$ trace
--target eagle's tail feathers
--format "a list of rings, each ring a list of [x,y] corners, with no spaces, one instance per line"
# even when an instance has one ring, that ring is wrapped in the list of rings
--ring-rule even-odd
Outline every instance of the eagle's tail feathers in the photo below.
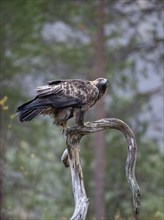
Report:
[[[42,109],[33,109],[31,110],[30,108],[29,110],[21,111],[18,113],[19,117],[19,120],[22,122],[30,121],[36,116],[40,113],[41,113]]]
[[[24,104],[17,108],[17,113],[19,117],[19,119],[21,122],[33,120],[32,119],[39,114],[45,109],[51,106],[50,102],[46,101],[48,100],[44,100],[38,99],[36,96],[36,98]]]

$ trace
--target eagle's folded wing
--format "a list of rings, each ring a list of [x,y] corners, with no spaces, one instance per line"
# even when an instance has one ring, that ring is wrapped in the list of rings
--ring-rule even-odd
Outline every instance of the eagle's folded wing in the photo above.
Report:
[[[57,84],[59,85],[51,85],[41,86],[37,88],[38,101],[43,100],[49,105],[49,104],[56,108],[62,108],[66,107],[75,106],[80,107],[81,103],[82,105],[82,100],[69,94],[69,92],[68,92],[63,89],[61,84]]]
[[[62,89],[61,85],[56,85],[52,86],[46,85],[45,86],[41,86],[37,87],[37,93],[38,97],[49,96],[47,95],[57,94],[61,92],[62,90]]]

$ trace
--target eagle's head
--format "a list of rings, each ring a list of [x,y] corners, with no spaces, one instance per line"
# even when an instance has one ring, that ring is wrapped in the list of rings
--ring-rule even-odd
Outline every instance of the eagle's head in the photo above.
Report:
[[[100,99],[102,97],[106,90],[108,85],[108,80],[105,78],[99,78],[93,81],[93,82],[95,86],[99,89],[99,95],[98,99]]]

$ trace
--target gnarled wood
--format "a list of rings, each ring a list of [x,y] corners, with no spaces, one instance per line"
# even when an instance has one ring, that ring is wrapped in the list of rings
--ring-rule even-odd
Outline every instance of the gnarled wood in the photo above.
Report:
[[[88,208],[89,203],[86,194],[83,179],[83,175],[81,166],[80,157],[79,143],[82,137],[85,135],[96,132],[106,129],[116,129],[121,131],[124,135],[126,139],[128,144],[128,148],[126,164],[126,174],[129,185],[132,192],[134,210],[137,215],[139,214],[140,206],[140,189],[135,176],[135,167],[137,155],[137,146],[134,134],[128,125],[124,122],[116,118],[107,118],[99,120],[92,122],[87,122],[86,126],[80,127],[76,126],[71,128],[68,128],[65,132],[67,148],[64,152],[62,158],[61,158],[67,168],[69,165],[70,167],[72,179],[72,184],[75,203],[75,208],[74,213],[71,220],[85,220]]]

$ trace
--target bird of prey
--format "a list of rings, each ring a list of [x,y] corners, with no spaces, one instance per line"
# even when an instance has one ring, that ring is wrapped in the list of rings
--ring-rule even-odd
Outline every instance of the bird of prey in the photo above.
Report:
[[[54,120],[54,124],[58,126],[63,126],[63,130],[67,128],[67,122],[70,118],[75,117],[75,121],[78,126],[84,126],[84,118],[85,114],[102,96],[105,92],[107,88],[108,80],[104,78],[99,78],[93,81],[76,79],[72,80],[63,80],[49,81],[46,86],[41,86],[37,88],[37,96],[32,100],[24,104],[17,108],[17,113],[19,117],[20,122],[24,122],[32,120],[36,116],[40,114],[44,115],[48,115],[52,116]]]

